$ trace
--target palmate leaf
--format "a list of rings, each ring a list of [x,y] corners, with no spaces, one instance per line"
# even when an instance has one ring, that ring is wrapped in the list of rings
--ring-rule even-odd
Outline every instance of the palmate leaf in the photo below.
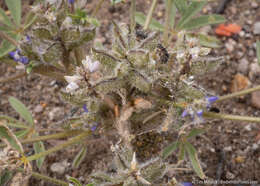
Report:
[[[193,145],[188,142],[185,142],[184,145],[185,149],[188,154],[190,160],[194,170],[198,176],[202,179],[205,179],[205,176],[201,167],[198,159],[196,150],[193,146]]]
[[[223,16],[219,15],[211,14],[213,15],[204,15],[197,18],[192,19],[184,24],[182,27],[182,29],[189,30],[195,29],[200,27],[205,26],[212,24],[217,24],[225,22],[226,20]]]
[[[0,115],[0,120],[2,120],[6,121],[6,125],[13,127],[25,129],[29,128],[29,126],[20,121],[19,121],[14,118],[4,115]]]
[[[0,124],[0,139],[4,139],[6,140],[5,142],[9,144],[11,147],[15,149],[21,153],[23,153],[23,148],[21,144],[14,134],[12,132],[8,127],[1,123]]]
[[[192,2],[186,10],[185,12],[179,21],[177,25],[177,29],[181,30],[185,24],[191,20],[193,16],[197,14],[204,6],[207,2],[205,1],[201,1],[199,2]]]
[[[149,27],[152,30],[162,31],[164,30],[164,26],[154,19],[152,19],[150,24]],[[136,12],[135,17],[137,23],[141,25],[144,25],[145,24],[146,16],[141,12]]]
[[[5,2],[7,6],[10,11],[15,23],[18,25],[16,26],[19,26],[21,22],[21,15],[22,9],[21,4],[21,0],[5,0]]]
[[[24,104],[17,99],[13,97],[10,97],[9,100],[9,102],[11,105],[16,111],[17,112],[19,113],[21,117],[25,119],[28,123],[29,125],[33,126],[34,124],[34,122],[32,116],[30,112],[25,106]]]

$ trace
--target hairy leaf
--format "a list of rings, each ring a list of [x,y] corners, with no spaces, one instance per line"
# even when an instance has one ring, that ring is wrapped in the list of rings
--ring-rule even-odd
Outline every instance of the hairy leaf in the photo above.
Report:
[[[9,100],[9,102],[11,105],[16,111],[17,112],[19,113],[21,117],[25,119],[31,126],[35,124],[34,123],[32,116],[30,112],[22,102],[21,102],[17,99],[13,97],[10,97]]]
[[[192,2],[187,9],[180,20],[179,21],[177,25],[177,29],[183,29],[184,25],[191,20],[192,17],[200,11],[201,11],[201,10],[207,2],[205,1],[202,1],[198,2]]]
[[[13,24],[9,18],[5,13],[5,12],[1,7],[0,10],[0,22],[11,28],[13,27]]]
[[[184,145],[187,152],[192,165],[194,170],[198,176],[202,179],[206,178],[205,177],[205,176],[202,169],[198,159],[196,150],[193,146],[193,145],[188,142],[185,142]]]
[[[180,143],[181,142],[177,141],[171,144],[165,148],[163,150],[162,154],[162,158],[165,159],[170,155],[179,147]]]
[[[158,20],[152,19],[150,24],[149,27],[152,30],[162,31],[164,30],[164,26],[157,21]],[[137,23],[141,25],[144,25],[145,24],[146,16],[141,12],[136,12],[135,17]]]
[[[87,150],[86,147],[82,147],[81,149],[76,156],[73,161],[72,166],[78,168],[78,167],[84,159],[86,155]]]
[[[40,142],[35,142],[33,145],[34,150],[36,154],[40,153],[45,151],[45,149],[44,145],[42,141],[38,141]],[[40,169],[43,164],[45,157],[46,156],[43,156],[36,160],[36,164],[39,169]],[[38,137],[38,134],[37,135]]]
[[[18,25],[16,26],[19,26],[21,22],[21,15],[22,9],[21,4],[21,0],[5,0],[5,2],[7,6],[10,11],[15,23]]]
[[[212,24],[217,24],[225,22],[226,20],[223,16],[219,15],[211,14],[213,15],[207,15],[201,16],[197,18],[192,19],[184,24],[182,27],[182,29],[189,30],[195,29],[200,27],[205,26]]]

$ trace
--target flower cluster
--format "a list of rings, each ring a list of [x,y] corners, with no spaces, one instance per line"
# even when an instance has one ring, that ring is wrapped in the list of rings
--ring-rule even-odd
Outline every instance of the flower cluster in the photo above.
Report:
[[[197,100],[195,101],[190,105],[186,107],[181,116],[183,117],[190,116],[192,120],[195,124],[197,123],[201,123],[203,120],[202,115],[203,117],[203,111],[206,107],[206,109],[210,109],[211,105],[218,100],[218,97],[216,96],[212,96],[210,97],[206,96],[205,98],[201,100]]]
[[[98,61],[93,61],[89,56],[85,56],[87,57],[83,60],[82,59],[83,70],[78,67],[76,67],[76,74],[72,76],[64,76],[65,80],[69,83],[66,88],[66,91],[70,93],[72,93],[76,91],[79,87],[79,84],[81,80],[85,79],[85,77],[83,76],[90,75],[90,74],[95,72],[99,69],[100,65],[100,62]]]
[[[20,62],[25,65],[29,63],[29,59],[25,56],[23,56],[21,55],[21,51],[17,49],[16,51],[10,52],[9,51],[9,56],[14,60],[18,62]]]

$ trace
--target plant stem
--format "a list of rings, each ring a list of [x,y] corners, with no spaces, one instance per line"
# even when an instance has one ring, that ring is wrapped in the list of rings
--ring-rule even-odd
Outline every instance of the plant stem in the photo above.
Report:
[[[78,135],[83,132],[79,130],[75,130],[71,131],[64,132],[48,135],[35,137],[33,138],[22,140],[21,143],[25,144],[29,143],[33,143],[34,142],[47,140],[56,139],[62,138],[69,137],[76,135]]]
[[[147,17],[145,21],[144,30],[147,30],[150,24],[152,17],[152,15],[157,3],[157,0],[153,0],[152,4],[149,10]]]
[[[70,185],[66,182],[53,178],[49,177],[45,175],[40,174],[35,172],[31,172],[32,176],[39,179],[44,180],[44,181],[56,184],[57,185],[68,186]],[[24,169],[20,168],[15,169],[20,172],[24,172]]]
[[[27,73],[26,72],[22,72],[22,73],[9,77],[0,79],[0,83],[5,83],[18,79],[27,75]]]
[[[18,48],[19,46],[16,40],[15,40],[6,34],[4,32],[0,31],[0,38],[6,39],[8,41]]]
[[[46,151],[40,152],[42,153],[35,154],[31,156],[27,157],[28,162],[29,161],[32,161],[40,158],[45,156],[49,154],[60,150],[65,148],[78,142],[82,140],[87,136],[92,133],[91,132],[90,130],[82,132],[80,135],[79,135],[64,143],[54,147]]]
[[[219,97],[219,98],[216,102],[222,101],[228,99],[235,97],[236,97],[248,94],[255,91],[259,91],[260,89],[260,85],[258,85],[258,86],[244,90],[230,94],[223,96]]]
[[[136,24],[135,19],[136,5],[136,0],[132,0],[131,3],[130,15],[131,23],[130,24],[131,34],[134,35],[135,31],[135,26]]]
[[[167,0],[166,9],[165,20],[164,31],[163,36],[163,40],[166,47],[168,44],[168,40],[170,25],[170,16],[172,9],[172,4],[173,0]]]
[[[92,17],[95,17],[97,14],[99,10],[104,2],[104,0],[99,0],[99,1],[95,9],[92,14]]]
[[[207,112],[203,113],[203,116],[209,118],[224,119],[229,120],[242,121],[253,122],[260,123],[260,117],[256,117],[242,116],[235,115],[223,114],[216,113],[210,112]]]

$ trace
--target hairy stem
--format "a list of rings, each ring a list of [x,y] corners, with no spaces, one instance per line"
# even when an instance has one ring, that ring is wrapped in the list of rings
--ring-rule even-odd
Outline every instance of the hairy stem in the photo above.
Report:
[[[260,89],[260,85],[258,85],[258,86],[244,90],[230,94],[223,96],[219,97],[219,98],[216,102],[222,101],[228,99],[235,97],[236,97],[248,94],[255,91],[259,91]]]
[[[135,31],[135,27],[136,23],[135,20],[136,6],[136,0],[132,0],[131,3],[130,15],[131,23],[130,30],[131,28],[131,34],[134,35]]]
[[[47,155],[54,152],[58,151],[74,144],[81,141],[90,134],[91,134],[91,131],[90,130],[82,132],[79,136],[74,137],[68,141],[64,143],[54,147],[46,151],[40,152],[42,153],[35,154],[31,156],[27,157],[28,162],[29,161],[32,161],[38,159]]]
[[[4,32],[0,31],[0,38],[2,38],[8,41],[18,48],[19,46],[16,40],[15,40],[6,34]]]
[[[169,45],[168,44],[169,33],[170,25],[170,16],[172,9],[172,2],[174,1],[170,0],[167,0],[166,7],[165,22],[164,28],[163,39],[165,46]]]
[[[35,172],[31,172],[31,175],[36,178],[43,180],[50,183],[56,184],[57,185],[68,186],[70,185],[66,182],[53,178],[49,177],[45,175],[40,174]],[[20,172],[24,172],[24,169],[20,168],[15,169]]]
[[[27,75],[27,73],[25,72],[21,72],[23,73],[16,74],[16,75],[5,78],[0,79],[0,83],[5,83],[18,79],[23,77]]]
[[[225,119],[228,120],[242,121],[253,122],[260,123],[260,117],[256,117],[242,116],[235,115],[223,114],[216,113],[210,112],[207,112],[203,113],[203,116],[207,118]]]
[[[144,30],[147,30],[150,24],[152,17],[152,15],[155,9],[157,2],[157,0],[153,0],[152,4],[150,8],[147,16],[145,21]]]
[[[20,142],[24,144],[36,142],[39,141],[43,141],[47,140],[56,139],[64,138],[74,136],[79,134],[83,132],[79,130],[75,130],[71,131],[64,132],[48,135],[35,137],[33,138],[23,140]]]

